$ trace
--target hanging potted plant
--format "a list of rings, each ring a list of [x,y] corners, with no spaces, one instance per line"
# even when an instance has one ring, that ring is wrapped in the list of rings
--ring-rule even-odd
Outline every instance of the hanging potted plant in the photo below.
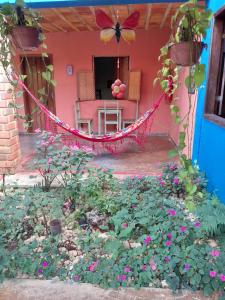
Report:
[[[192,66],[198,63],[203,49],[206,45],[202,41],[206,34],[207,29],[209,28],[211,16],[211,11],[204,8],[204,7],[197,4],[197,0],[192,0],[184,4],[179,7],[176,12],[172,19],[172,26],[173,34],[172,34],[169,42],[166,46],[169,53],[171,59],[176,65],[181,66]]]
[[[17,48],[24,51],[30,51],[35,50],[39,47],[40,43],[39,34],[41,33],[39,25],[39,16],[32,11],[28,11],[24,12],[23,6],[17,1],[15,6],[9,4],[1,6],[0,13],[1,36],[4,40],[4,37],[9,37],[12,42],[15,46]]]

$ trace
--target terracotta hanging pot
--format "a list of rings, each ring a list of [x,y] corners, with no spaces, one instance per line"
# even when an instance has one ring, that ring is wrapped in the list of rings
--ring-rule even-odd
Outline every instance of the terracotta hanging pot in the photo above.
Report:
[[[170,57],[176,65],[181,66],[191,66],[197,64],[201,55],[203,49],[205,45],[203,42],[199,42],[190,41],[186,42],[182,42],[175,44],[170,47]]]
[[[61,221],[57,219],[53,219],[55,220],[50,221],[50,231],[52,235],[56,235],[61,233],[62,229],[61,228]]]
[[[36,28],[35,27],[21,26],[18,26],[14,27],[11,33],[12,39],[16,47],[19,49],[27,51],[31,51],[35,50],[39,47],[40,43],[39,36],[40,31]]]

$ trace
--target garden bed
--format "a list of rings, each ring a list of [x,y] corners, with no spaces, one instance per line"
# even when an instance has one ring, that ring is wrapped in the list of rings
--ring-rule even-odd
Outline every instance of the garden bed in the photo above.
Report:
[[[27,279],[51,279],[56,277],[61,280],[76,283],[88,283],[108,289],[117,289],[123,287],[131,287],[137,289],[170,287],[174,292],[181,289],[202,290],[206,296],[218,292],[223,293],[225,284],[225,252],[224,233],[225,207],[216,198],[205,191],[205,180],[195,167],[190,179],[196,190],[191,199],[184,185],[182,170],[173,163],[165,166],[161,175],[157,177],[129,177],[122,181],[115,178],[109,170],[87,168],[87,162],[93,157],[88,149],[60,147],[60,137],[52,137],[46,132],[37,146],[37,157],[33,165],[40,173],[43,178],[42,185],[26,188],[4,188],[0,203],[0,279],[20,278]],[[50,225],[52,220],[58,220],[61,226],[53,229]],[[57,180],[57,187],[52,185]],[[219,299],[224,299],[222,293]]]

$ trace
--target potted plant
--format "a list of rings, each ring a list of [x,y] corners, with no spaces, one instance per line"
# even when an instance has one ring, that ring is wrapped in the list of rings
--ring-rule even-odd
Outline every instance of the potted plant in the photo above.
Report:
[[[9,4],[3,5],[0,10],[0,23],[1,37],[4,41],[4,38],[9,38],[17,48],[26,51],[30,51],[34,50],[38,48],[41,42],[39,38],[40,31],[39,22],[40,19],[38,15],[32,11],[28,11],[24,12],[24,9],[21,3],[17,5],[17,1],[15,6]]]
[[[198,5],[197,0],[190,0],[190,1],[180,6],[179,7],[176,12],[172,19],[172,27],[173,33],[167,46],[171,60],[178,66],[191,66],[197,64],[203,49],[206,45],[202,41],[206,34],[207,29],[209,28],[211,16],[211,11],[206,9],[202,6]]]

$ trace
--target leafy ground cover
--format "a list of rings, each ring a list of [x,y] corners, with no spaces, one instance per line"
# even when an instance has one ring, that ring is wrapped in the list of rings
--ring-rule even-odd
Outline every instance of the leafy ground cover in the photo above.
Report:
[[[225,206],[214,196],[205,192],[206,181],[195,165],[192,169],[190,181],[195,188],[190,190],[183,178],[184,171],[173,163],[165,166],[160,177],[130,177],[122,181],[117,180],[109,170],[87,168],[87,162],[93,158],[89,148],[61,147],[61,137],[43,133],[37,145],[37,157],[32,166],[38,169],[43,178],[42,185],[24,189],[19,187],[5,188],[0,200],[0,279],[20,277],[49,279],[57,276],[63,280],[92,283],[106,288],[131,287],[161,287],[168,286],[175,291],[181,288],[196,290],[203,290],[207,296],[216,291],[221,291],[221,299],[224,299],[225,275]],[[49,222],[56,219],[61,221],[62,232],[54,236]]]

